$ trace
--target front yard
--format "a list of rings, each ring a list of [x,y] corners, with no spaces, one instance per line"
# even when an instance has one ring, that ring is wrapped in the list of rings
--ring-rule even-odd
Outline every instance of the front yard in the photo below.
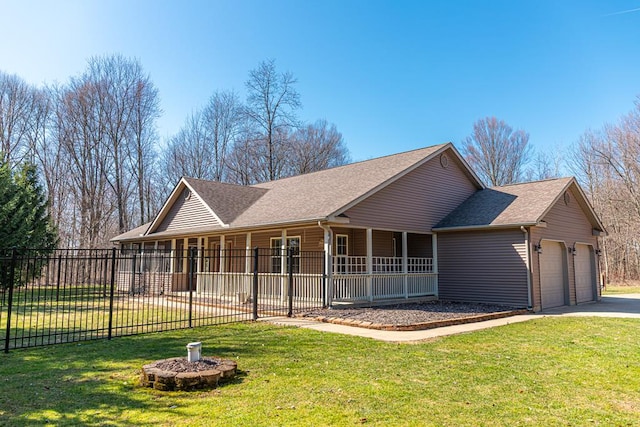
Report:
[[[415,425],[486,426],[505,425],[640,425],[640,321],[632,319],[588,318],[542,318],[531,321],[417,344],[388,344],[363,338],[322,333],[304,329],[284,328],[261,323],[228,325],[22,350],[0,355],[0,425],[23,426],[32,425],[191,426],[226,425]],[[203,341],[204,354],[237,359],[239,372],[237,379],[212,391],[171,393],[142,388],[137,385],[140,366],[151,361],[186,354],[185,344],[197,340]]]

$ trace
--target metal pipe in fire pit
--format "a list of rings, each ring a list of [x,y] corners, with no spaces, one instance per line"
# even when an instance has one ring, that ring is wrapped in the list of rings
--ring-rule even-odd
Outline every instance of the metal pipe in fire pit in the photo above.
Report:
[[[196,362],[200,360],[201,359],[201,355],[202,343],[200,342],[194,342],[187,344],[187,352],[188,350],[187,358],[188,362]]]

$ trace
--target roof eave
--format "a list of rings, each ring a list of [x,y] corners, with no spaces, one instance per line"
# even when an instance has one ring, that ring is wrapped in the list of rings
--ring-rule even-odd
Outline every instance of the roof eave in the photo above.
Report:
[[[523,226],[527,227],[539,225],[539,222],[522,222],[520,223],[498,224],[489,224],[464,226],[442,227],[432,228],[432,231],[437,232],[459,231],[482,230],[500,229],[513,228],[518,228]]]

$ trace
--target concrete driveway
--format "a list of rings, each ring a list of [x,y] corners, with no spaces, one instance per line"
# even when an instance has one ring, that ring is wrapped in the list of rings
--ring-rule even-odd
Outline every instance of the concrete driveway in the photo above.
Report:
[[[586,316],[614,317],[631,318],[640,318],[640,294],[618,294],[620,295],[603,296],[600,302],[561,307],[542,311],[538,315]]]

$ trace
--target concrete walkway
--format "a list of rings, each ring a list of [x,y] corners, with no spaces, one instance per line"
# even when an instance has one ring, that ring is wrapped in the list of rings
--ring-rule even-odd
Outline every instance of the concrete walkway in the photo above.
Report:
[[[600,302],[563,307],[549,310],[534,314],[526,314],[474,323],[470,323],[418,331],[389,331],[377,330],[319,322],[300,318],[289,318],[285,317],[267,318],[261,319],[279,325],[299,327],[320,331],[365,337],[390,342],[417,342],[443,336],[476,331],[493,327],[526,321],[547,316],[590,316],[636,318],[640,318],[640,294],[624,294],[626,295],[604,296]]]

